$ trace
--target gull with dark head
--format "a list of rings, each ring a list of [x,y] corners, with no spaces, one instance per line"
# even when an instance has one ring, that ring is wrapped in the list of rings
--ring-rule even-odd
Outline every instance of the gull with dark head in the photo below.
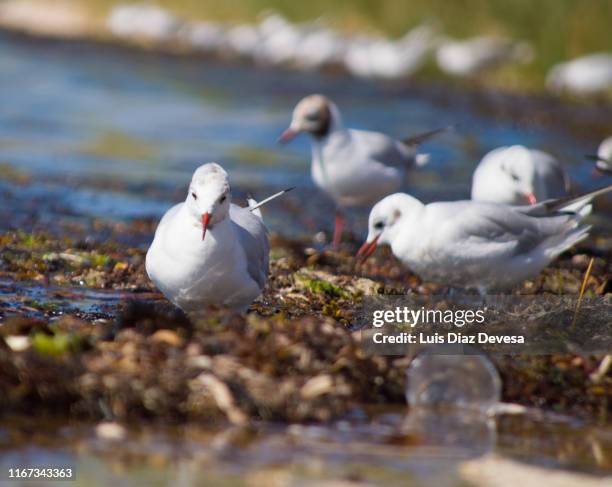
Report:
[[[221,166],[215,163],[208,163],[199,167],[193,175],[185,201],[176,205],[166,212],[156,229],[155,236],[146,256],[146,269],[150,278],[167,298],[174,304],[187,312],[200,311],[211,305],[228,307],[241,311],[245,310],[262,291],[267,280],[269,257],[269,244],[266,229],[258,209],[261,205],[250,199],[250,207],[240,207],[232,203],[228,174]],[[284,191],[273,196],[280,196]]]
[[[339,109],[330,99],[322,95],[317,94],[304,97],[295,107],[290,125],[279,138],[279,142],[288,142],[301,132],[311,135],[312,147],[312,157],[311,172],[315,184],[332,198],[337,207],[336,222],[333,242],[335,247],[339,245],[344,219],[342,209],[357,206],[370,206],[381,198],[398,190],[402,183],[408,170],[427,162],[429,156],[417,154],[419,144],[448,128],[439,129],[402,140],[397,140],[387,135],[377,132],[344,128]]]
[[[590,227],[581,222],[591,211],[591,201],[597,196],[612,191],[612,186],[579,196],[547,201],[535,205],[522,207],[474,201],[440,202],[425,204],[407,194],[399,193],[388,196],[374,206],[369,217],[369,233],[366,241],[358,252],[358,257],[365,261],[381,243],[390,245],[394,255],[424,280],[457,288],[476,289],[483,295],[488,291],[509,289],[526,279],[534,277],[561,253],[587,237]]]
[[[477,167],[473,175],[471,195],[472,200],[493,202],[514,205],[520,205],[531,204],[553,198],[559,198],[569,194],[571,185],[569,176],[559,161],[549,154],[520,145],[505,147],[500,147],[486,154]]]

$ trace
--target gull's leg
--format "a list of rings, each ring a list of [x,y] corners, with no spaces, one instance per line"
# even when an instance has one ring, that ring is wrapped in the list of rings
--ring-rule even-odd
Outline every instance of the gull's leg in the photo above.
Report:
[[[336,210],[335,219],[335,226],[332,246],[333,250],[337,250],[340,244],[342,232],[345,224],[345,218],[340,210]]]

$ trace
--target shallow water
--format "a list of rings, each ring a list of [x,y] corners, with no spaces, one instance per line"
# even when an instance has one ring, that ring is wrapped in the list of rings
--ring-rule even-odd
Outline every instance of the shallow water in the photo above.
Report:
[[[4,315],[19,314],[27,316],[43,318],[48,315],[58,317],[66,314],[77,315],[88,319],[105,318],[110,318],[116,314],[117,307],[128,300],[134,299],[134,293],[102,289],[93,289],[85,287],[64,287],[44,285],[33,282],[14,282],[10,280],[0,279],[0,316]],[[162,297],[156,293],[145,293],[139,292],[138,299],[144,301]]]
[[[290,234],[312,232],[304,218],[287,218],[287,207],[315,220],[315,227],[329,228],[331,205],[323,198],[310,198],[317,193],[309,177],[309,146],[305,136],[284,147],[274,142],[288,122],[293,106],[302,95],[315,92],[327,93],[339,104],[347,125],[405,136],[454,123],[457,133],[436,138],[422,148],[433,156],[426,168],[412,174],[406,188],[424,200],[467,198],[471,173],[482,154],[496,146],[517,143],[535,146],[561,157],[580,187],[587,188],[602,184],[590,177],[591,165],[582,155],[593,152],[597,139],[585,140],[569,136],[565,130],[523,124],[495,115],[469,111],[463,99],[440,102],[434,91],[358,81],[341,75],[307,74],[216,63],[200,58],[171,56],[105,47],[36,40],[0,33],[0,161],[12,169],[31,175],[31,184],[18,187],[5,182],[0,185],[0,207],[11,204],[15,221],[19,222],[19,213],[30,212],[35,201],[34,221],[59,217],[121,219],[159,217],[169,205],[184,198],[183,191],[195,167],[206,161],[218,161],[229,170],[239,203],[248,190],[258,197],[288,186],[299,186],[286,205],[271,205],[265,210],[271,229]],[[357,229],[363,229],[364,212],[357,217]]]
[[[76,484],[68,481],[65,485],[244,485],[317,485],[324,480],[363,482],[367,485],[452,486],[467,485],[461,469],[468,462],[492,455],[512,463],[518,474],[529,465],[566,470],[569,479],[576,473],[591,473],[594,483],[611,467],[609,453],[612,446],[612,431],[590,428],[563,418],[502,417],[497,420],[464,414],[440,415],[425,411],[414,411],[407,415],[397,409],[388,412],[352,418],[323,426],[259,424],[245,428],[216,425],[205,427],[194,425],[178,427],[141,424],[132,426],[119,440],[99,436],[92,425],[75,422],[69,425],[49,419],[40,421],[35,427],[25,418],[11,417],[0,426],[0,466],[3,470],[15,465],[53,465],[73,468],[76,473]]]
[[[123,221],[160,217],[171,204],[181,200],[192,171],[199,163],[215,160],[229,169],[238,202],[249,192],[261,197],[286,186],[299,186],[282,204],[271,204],[264,212],[270,228],[288,236],[311,234],[314,228],[330,228],[332,206],[318,194],[309,177],[309,147],[305,137],[281,148],[274,141],[288,122],[293,105],[303,95],[314,92],[328,93],[340,105],[347,124],[360,128],[377,129],[403,136],[454,123],[458,132],[429,142],[423,150],[432,154],[431,164],[411,177],[406,188],[426,200],[468,197],[472,168],[486,151],[503,144],[521,143],[536,146],[562,157],[576,182],[584,189],[602,184],[590,178],[591,166],[581,155],[592,152],[597,141],[569,135],[561,128],[518,125],[509,118],[466,109],[466,103],[442,103],[433,91],[362,82],[339,75],[272,71],[210,62],[204,59],[135,52],[118,48],[39,41],[0,32],[0,228],[57,230],[59,222]],[[96,438],[91,425],[58,425],[49,419],[28,427],[16,419],[0,424],[0,467],[17,463],[74,464],[78,472],[76,485],[190,484],[197,481],[214,485],[286,485],[316,485],[321,478],[370,482],[389,485],[464,485],[455,468],[462,462],[491,451],[548,466],[596,472],[610,468],[611,432],[545,418],[504,420],[494,425],[485,420],[457,424],[395,411],[323,426],[258,426],[254,432],[220,428],[136,428],[120,446]],[[9,315],[11,303],[32,314],[55,307],[59,313],[111,314],[125,296],[120,292],[51,287],[38,284],[0,281],[0,296]],[[364,213],[357,213],[356,230],[363,229]],[[145,247],[150,236],[140,236],[137,245]],[[119,474],[127,475],[129,480],[119,481]]]

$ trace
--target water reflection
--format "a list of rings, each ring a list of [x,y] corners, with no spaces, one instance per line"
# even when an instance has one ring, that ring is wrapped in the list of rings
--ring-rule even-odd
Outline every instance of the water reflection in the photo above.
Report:
[[[166,485],[183,481],[187,485],[198,485],[199,479],[206,479],[206,485],[296,485],[316,485],[323,480],[358,481],[378,485],[465,485],[460,473],[464,465],[485,459],[506,457],[514,460],[515,473],[520,474],[522,462],[565,469],[569,484],[573,480],[571,470],[601,475],[612,468],[609,460],[612,447],[612,431],[543,416],[538,419],[522,416],[502,416],[494,423],[481,413],[463,411],[442,413],[421,408],[404,415],[399,410],[380,413],[357,420],[345,420],[325,425],[298,425],[286,426],[264,423],[241,427],[227,427],[223,425],[205,425],[168,426],[140,424],[131,426],[120,440],[98,436],[94,426],[88,424],[55,422],[53,418],[39,419],[34,426],[30,418],[6,417],[0,428],[0,468],[15,462],[31,465],[54,463],[73,465],[77,471],[77,485]]]
[[[402,431],[408,434],[416,434],[422,440],[421,447],[435,447],[449,456],[454,456],[458,458],[469,458],[481,456],[493,450],[496,443],[496,427],[493,419],[475,411],[450,410],[443,412],[439,410],[435,411],[423,408],[418,408],[410,411],[402,423]]]

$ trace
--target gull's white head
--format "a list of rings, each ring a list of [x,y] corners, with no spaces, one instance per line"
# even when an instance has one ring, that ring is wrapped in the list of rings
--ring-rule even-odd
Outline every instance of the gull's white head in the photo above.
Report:
[[[395,193],[384,198],[373,207],[370,213],[368,223],[368,234],[366,242],[362,245],[357,254],[357,257],[361,257],[363,263],[371,255],[373,254],[379,244],[387,244],[391,245],[400,232],[403,227],[402,223],[416,212],[421,211],[424,207],[423,203],[417,199],[405,193]]]
[[[300,133],[305,132],[318,139],[325,137],[332,131],[341,127],[341,119],[339,111],[334,103],[326,97],[318,94],[314,94],[303,98],[295,107],[290,125],[279,137],[279,142],[288,142]]]
[[[231,202],[231,195],[229,182],[227,172],[217,163],[211,162],[201,166],[195,171],[190,184],[186,202],[188,208],[190,213],[202,226],[202,240],[204,240],[207,230],[223,220],[228,216]]]
[[[472,184],[472,199],[479,201],[490,201],[509,204],[534,204],[537,200],[535,195],[536,171],[531,151],[524,146],[516,145],[496,149],[488,153],[484,158],[474,174]]]

